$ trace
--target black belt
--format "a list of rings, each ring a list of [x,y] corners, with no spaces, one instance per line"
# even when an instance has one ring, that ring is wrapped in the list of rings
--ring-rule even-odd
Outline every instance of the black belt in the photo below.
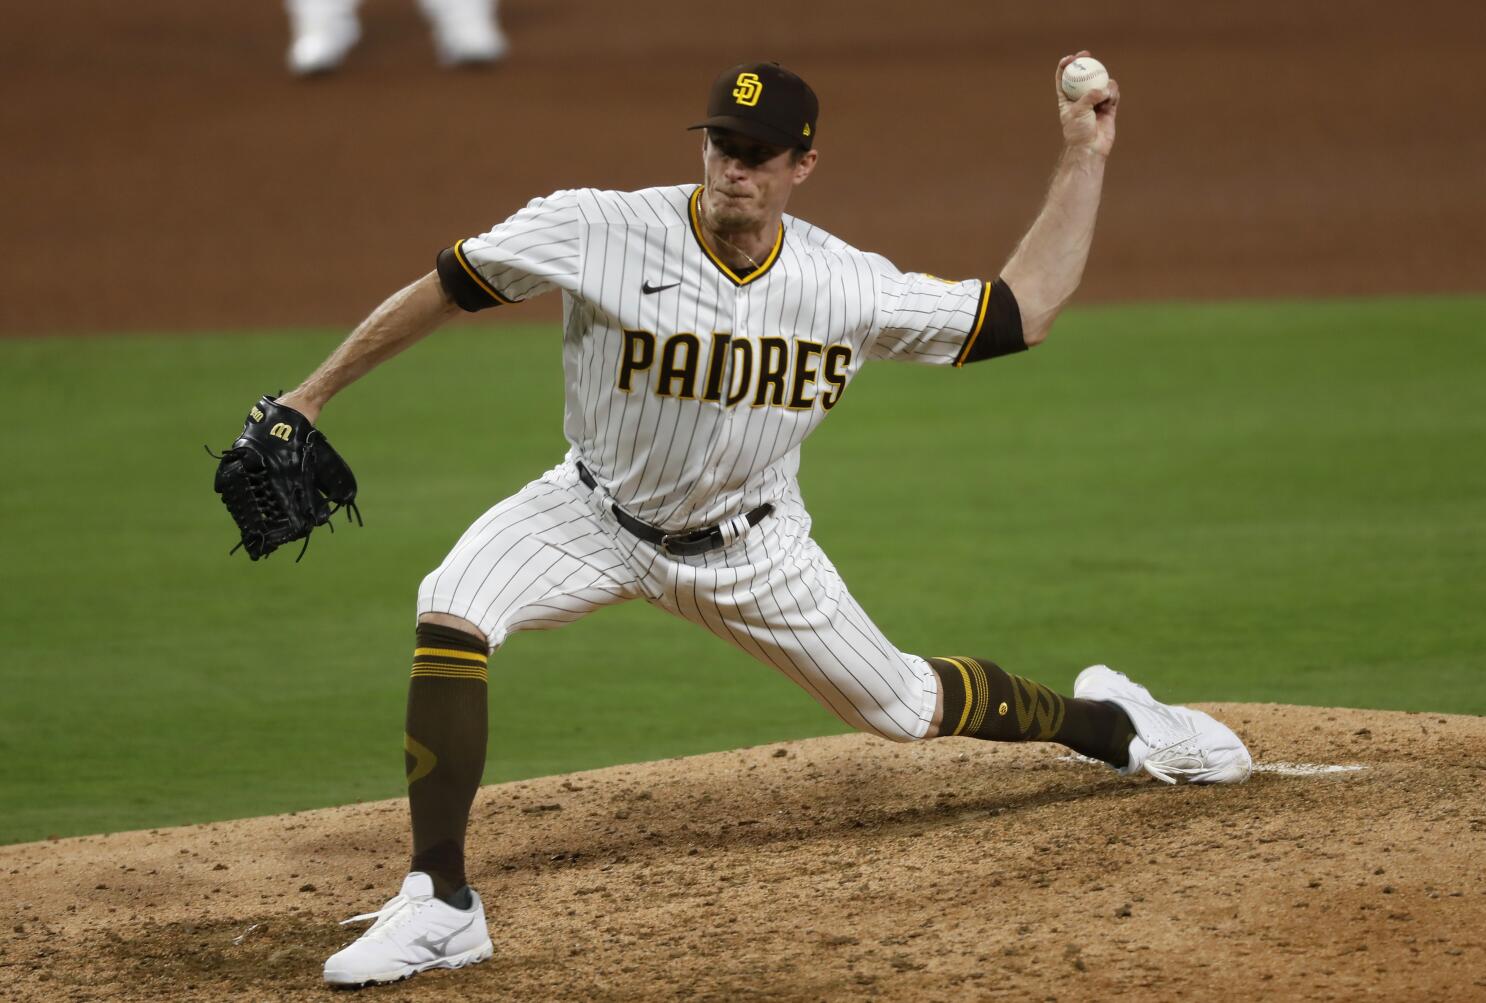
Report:
[[[615,502],[611,508],[620,525],[630,533],[676,556],[689,556],[703,553],[724,545],[723,529],[717,525],[687,532],[671,533],[634,518]],[[774,511],[772,503],[765,503],[747,513],[745,517],[750,527],[755,526]],[[583,463],[579,461],[576,466],[581,482],[591,490],[597,489],[597,482]]]

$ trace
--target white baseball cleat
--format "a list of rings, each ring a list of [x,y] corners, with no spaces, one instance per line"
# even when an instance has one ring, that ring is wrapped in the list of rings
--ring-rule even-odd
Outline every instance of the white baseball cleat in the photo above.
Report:
[[[434,896],[432,880],[427,874],[415,871],[407,875],[399,893],[379,910],[343,921],[341,925],[368,920],[376,921],[358,940],[326,960],[323,977],[328,984],[343,987],[395,982],[432,968],[458,968],[483,961],[494,955],[480,896],[472,892],[472,907],[462,911]]]
[[[1146,688],[1104,665],[1094,665],[1081,671],[1074,684],[1074,698],[1112,702],[1127,713],[1138,735],[1130,744],[1128,765],[1117,771],[1128,776],[1142,770],[1161,782],[1207,784],[1244,782],[1252,771],[1252,759],[1244,744],[1232,730],[1207,713],[1182,706],[1170,706],[1157,701]]]
[[[432,27],[435,46],[440,63],[446,66],[460,66],[495,63],[508,53],[509,44],[498,23],[495,0],[420,0],[420,5]]]
[[[293,73],[303,76],[327,73],[337,69],[360,38],[361,29],[353,4],[320,0],[291,0],[288,6],[293,32],[293,38],[286,62]]]

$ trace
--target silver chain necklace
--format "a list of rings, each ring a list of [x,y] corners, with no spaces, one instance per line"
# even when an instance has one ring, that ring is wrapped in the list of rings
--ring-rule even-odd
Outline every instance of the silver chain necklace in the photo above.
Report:
[[[747,260],[754,271],[758,271],[761,267],[756,260],[744,250],[722,236],[719,232],[711,231],[711,235]],[[698,207],[699,215],[705,218],[706,213],[705,206],[705,198],[698,198]]]

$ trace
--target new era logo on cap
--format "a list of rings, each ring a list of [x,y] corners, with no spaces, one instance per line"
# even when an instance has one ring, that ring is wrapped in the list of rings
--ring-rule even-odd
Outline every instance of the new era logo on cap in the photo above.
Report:
[[[734,66],[716,78],[709,95],[706,119],[688,128],[712,128],[727,129],[766,143],[781,146],[808,149],[812,146],[818,113],[818,101],[814,92],[800,77],[776,63],[768,62]]]

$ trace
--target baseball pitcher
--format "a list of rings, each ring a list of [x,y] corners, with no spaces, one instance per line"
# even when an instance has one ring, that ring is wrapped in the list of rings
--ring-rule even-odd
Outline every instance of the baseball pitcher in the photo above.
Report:
[[[492,956],[483,903],[465,881],[465,829],[486,756],[486,662],[513,632],[559,628],[601,607],[637,599],[691,622],[782,672],[851,727],[902,743],[946,736],[1059,743],[1127,774],[1143,772],[1168,783],[1235,783],[1248,778],[1251,756],[1232,730],[1203,712],[1161,704],[1143,687],[1103,665],[1084,669],[1067,698],[980,657],[929,657],[899,650],[854,598],[816,541],[796,477],[801,443],[838,404],[864,365],[879,359],[959,368],[1040,345],[1080,281],[1089,252],[1119,105],[1117,82],[1071,101],[1058,86],[1071,55],[1058,63],[1053,87],[1065,141],[1042,210],[995,279],[950,281],[901,269],[785,212],[790,196],[817,167],[818,98],[802,78],[772,62],[732,67],[714,82],[700,123],[703,182],[627,192],[572,189],[535,199],[510,218],[441,251],[433,271],[390,297],[297,390],[260,401],[217,477],[254,559],[306,533],[354,495],[355,483],[313,424],[330,398],[461,311],[479,311],[557,291],[563,299],[567,454],[556,466],[479,517],[421,584],[404,741],[412,830],[412,865],[399,893],[373,914],[368,932],[327,961],[323,977],[337,986],[389,982],[435,967],[460,967]],[[289,440],[261,432],[267,422],[290,431]]]

